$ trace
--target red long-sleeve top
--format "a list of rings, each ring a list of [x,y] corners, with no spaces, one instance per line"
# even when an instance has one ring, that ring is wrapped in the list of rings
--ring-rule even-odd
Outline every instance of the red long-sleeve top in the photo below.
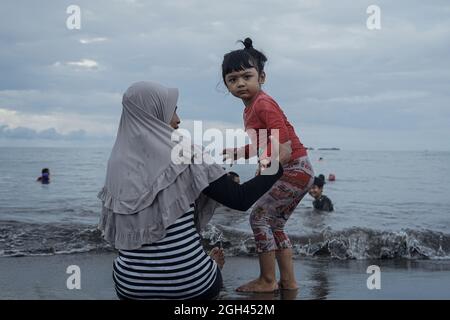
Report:
[[[260,158],[270,157],[270,142],[269,138],[272,129],[278,129],[279,136],[278,138],[280,143],[283,143],[291,139],[291,145],[292,151],[291,160],[307,155],[307,150],[300,141],[292,125],[290,124],[282,110],[273,98],[272,98],[264,92],[260,91],[249,106],[245,108],[243,117],[245,129],[251,140],[252,147],[258,146],[256,149]],[[250,153],[250,144],[245,146],[245,152],[247,158]],[[263,155],[262,152],[264,149],[268,150]],[[260,129],[266,129],[266,132],[259,130]]]

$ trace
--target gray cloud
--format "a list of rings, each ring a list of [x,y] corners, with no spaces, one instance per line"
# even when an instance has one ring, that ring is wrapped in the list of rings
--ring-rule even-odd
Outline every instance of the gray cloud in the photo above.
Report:
[[[76,1],[82,10],[82,30],[66,30],[66,9],[73,1],[41,1],[35,4],[23,1],[1,1],[2,12],[7,12],[0,23],[0,108],[41,115],[65,112],[95,119],[119,120],[121,95],[132,82],[149,79],[180,88],[179,112],[182,118],[226,122],[242,128],[242,103],[229,95],[221,83],[220,65],[223,54],[240,46],[235,41],[246,36],[252,36],[256,48],[262,49],[268,55],[266,91],[278,101],[306,144],[325,145],[366,149],[368,144],[361,137],[371,138],[371,146],[390,149],[407,145],[414,149],[450,149],[446,137],[450,136],[450,100],[448,90],[450,62],[450,4],[444,0],[425,3],[421,1],[376,1],[381,8],[382,30],[371,31],[366,28],[366,9],[373,1],[274,1],[265,0],[209,2],[197,0],[161,1],[102,0],[98,1]]]

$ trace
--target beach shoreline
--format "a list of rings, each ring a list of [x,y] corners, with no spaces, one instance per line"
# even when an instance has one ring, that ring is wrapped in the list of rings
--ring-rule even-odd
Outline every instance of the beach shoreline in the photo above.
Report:
[[[257,276],[259,268],[256,257],[226,257],[226,263],[222,272],[224,280],[224,287],[220,296],[221,300],[285,300],[338,299],[394,299],[450,299],[450,260],[347,260],[343,261],[328,259],[295,259],[294,264],[297,278],[300,288],[298,292],[284,292],[265,294],[247,294],[235,292],[235,288]],[[48,256],[6,257],[0,258],[0,300],[18,300],[26,299],[37,300],[117,300],[112,281],[112,263],[117,254],[89,252],[88,253],[53,255]],[[367,285],[368,276],[367,267],[371,265],[378,265],[381,270],[381,289],[368,290]],[[81,289],[68,289],[66,283],[72,273],[67,273],[67,268],[74,265],[80,267]]]

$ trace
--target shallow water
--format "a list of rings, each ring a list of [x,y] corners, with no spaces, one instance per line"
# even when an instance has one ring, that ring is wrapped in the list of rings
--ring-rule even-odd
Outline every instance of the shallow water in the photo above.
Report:
[[[294,245],[296,256],[317,256],[344,259],[397,258],[395,257],[446,259],[450,256],[450,196],[450,152],[407,152],[309,151],[316,174],[323,173],[326,177],[331,173],[336,174],[336,181],[325,184],[325,193],[334,201],[335,211],[331,213],[318,213],[312,210],[312,200],[309,195],[304,198],[288,222],[286,228]],[[0,148],[0,255],[7,256],[52,254],[96,250],[109,250],[96,230],[100,209],[100,202],[96,196],[103,185],[110,149],[68,148]],[[211,225],[204,235],[207,242],[213,244],[220,239],[227,248],[228,255],[249,255],[255,251],[248,219],[249,214],[221,209],[214,217]],[[235,165],[230,169],[239,173],[243,182],[253,176],[255,169],[254,165]],[[43,185],[34,181],[43,167],[50,167],[52,184]]]

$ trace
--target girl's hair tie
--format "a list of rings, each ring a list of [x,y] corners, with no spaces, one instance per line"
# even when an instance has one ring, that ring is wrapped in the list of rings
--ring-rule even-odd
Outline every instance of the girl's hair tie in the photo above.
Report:
[[[247,49],[251,49],[253,48],[252,41],[250,38],[246,38],[242,43],[244,44],[246,50]]]

